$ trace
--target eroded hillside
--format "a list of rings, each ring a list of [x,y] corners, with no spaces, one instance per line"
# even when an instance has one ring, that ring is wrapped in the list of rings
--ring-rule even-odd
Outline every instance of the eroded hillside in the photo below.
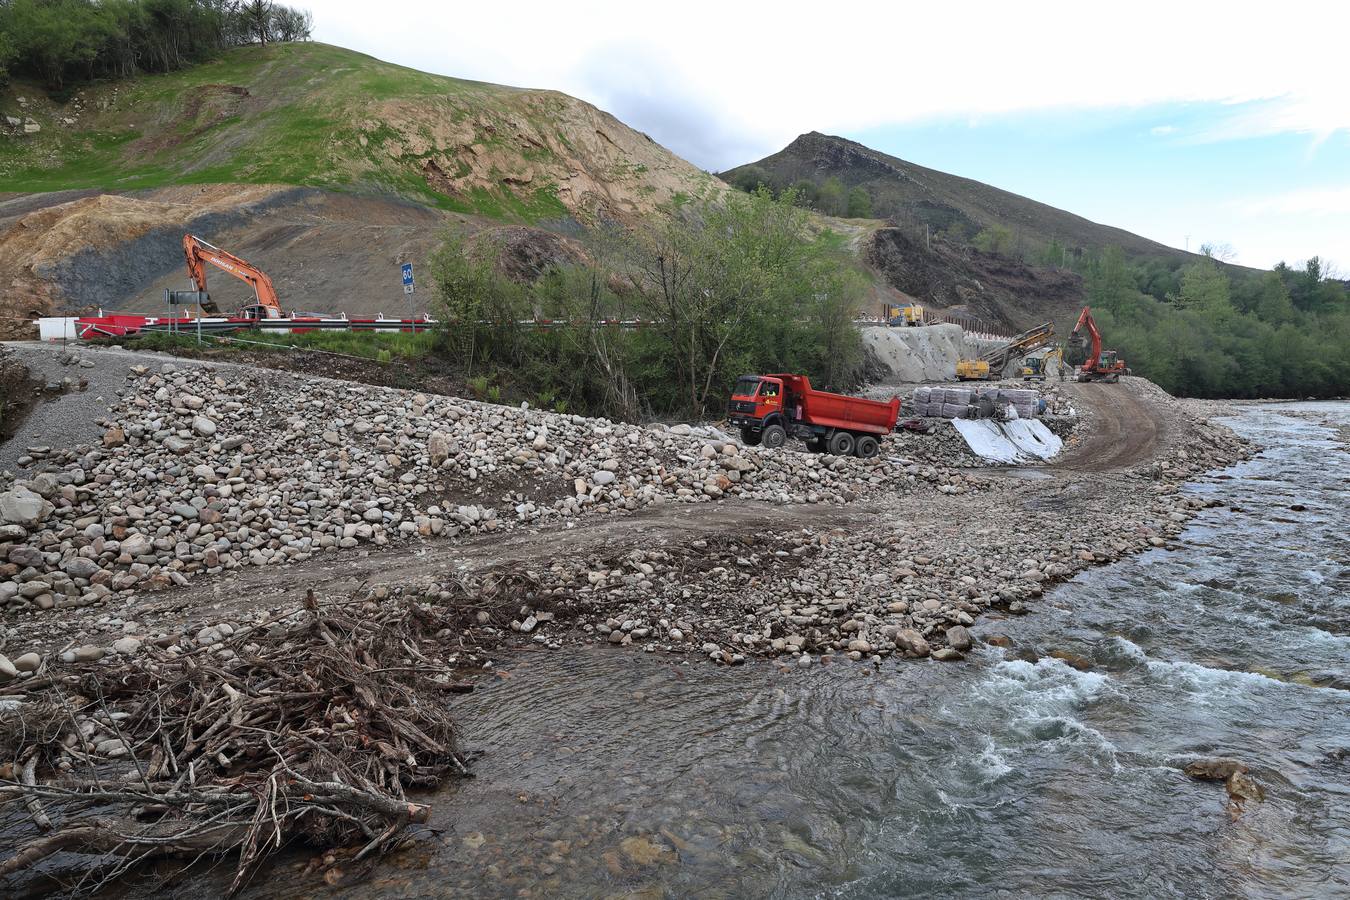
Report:
[[[602,222],[635,224],[671,202],[720,194],[723,184],[587,102],[553,91],[519,89],[426,74],[322,44],[280,44],[231,50],[219,60],[169,75],[144,77],[87,88],[60,105],[22,83],[0,93],[0,111],[37,129],[4,126],[0,141],[0,175],[11,192],[0,201],[0,332],[17,337],[34,316],[99,308],[158,312],[164,287],[183,288],[182,233],[195,232],[260,265],[272,275],[287,308],[358,313],[407,311],[397,279],[398,262],[425,260],[450,223],[476,231],[508,227],[507,244],[520,247],[523,270],[557,238],[536,228],[570,231]],[[217,277],[211,286],[227,306],[247,298],[244,286]]]

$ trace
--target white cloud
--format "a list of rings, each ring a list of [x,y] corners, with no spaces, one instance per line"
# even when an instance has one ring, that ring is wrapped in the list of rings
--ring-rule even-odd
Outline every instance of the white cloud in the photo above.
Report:
[[[501,83],[562,89],[609,109],[706,168],[719,169],[775,150],[803,130],[850,131],[941,116],[975,117],[1020,111],[1135,106],[1167,102],[1223,102],[1237,105],[1227,136],[1293,131],[1321,137],[1350,127],[1350,94],[1344,93],[1343,40],[1350,24],[1350,5],[1290,1],[1273,14],[1268,4],[1139,2],[1124,10],[1071,2],[946,4],[929,7],[905,4],[839,6],[689,2],[677,5],[607,2],[444,3],[433,0],[384,0],[377,9],[356,0],[310,0],[318,38],[413,67]]]
[[[1177,127],[1172,125],[1159,125],[1151,128],[1150,133],[1155,136],[1166,136],[1178,131]]]
[[[1267,196],[1235,201],[1231,206],[1234,211],[1250,218],[1270,215],[1285,216],[1350,216],[1350,186],[1333,186],[1325,188],[1293,190]]]

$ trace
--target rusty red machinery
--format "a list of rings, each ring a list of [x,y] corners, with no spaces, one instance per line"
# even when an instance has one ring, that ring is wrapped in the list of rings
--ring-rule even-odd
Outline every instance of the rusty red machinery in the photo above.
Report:
[[[728,416],[731,426],[739,428],[745,444],[780,448],[790,436],[804,441],[811,451],[871,458],[880,452],[880,437],[894,430],[900,410],[900,399],[896,396],[885,402],[847,396],[813,389],[807,376],[792,374],[744,375],[737,381],[728,405]]]

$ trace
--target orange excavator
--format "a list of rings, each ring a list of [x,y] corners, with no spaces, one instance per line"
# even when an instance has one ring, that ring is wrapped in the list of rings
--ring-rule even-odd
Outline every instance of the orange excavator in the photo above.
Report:
[[[1132,372],[1114,350],[1103,350],[1101,335],[1091,314],[1090,308],[1085,305],[1071,334],[1069,343],[1075,354],[1083,359],[1078,368],[1076,380],[1083,382],[1098,380],[1110,383],[1118,382],[1121,375],[1128,375]],[[1086,328],[1086,337],[1082,332]],[[1082,354],[1086,348],[1086,357]]]
[[[171,292],[175,303],[197,302],[205,313],[218,314],[219,310],[207,291],[206,263],[248,283],[254,290],[254,303],[246,305],[239,312],[240,317],[256,319],[268,319],[283,318],[282,310],[271,280],[266,273],[246,261],[195,236],[188,234],[182,239],[189,275],[196,291]]]

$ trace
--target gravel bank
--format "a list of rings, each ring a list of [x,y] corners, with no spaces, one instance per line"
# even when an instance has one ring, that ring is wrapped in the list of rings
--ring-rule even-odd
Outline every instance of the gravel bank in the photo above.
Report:
[[[431,604],[469,605],[474,623],[452,636],[467,661],[488,657],[504,644],[605,643],[737,663],[754,656],[781,656],[805,666],[825,655],[877,661],[889,656],[960,658],[982,613],[1025,613],[1045,587],[1085,567],[1165,544],[1197,507],[1177,489],[1190,475],[1240,459],[1249,448],[1137,378],[1115,386],[1154,417],[1158,454],[1139,465],[1107,473],[1046,470],[1038,482],[932,464],[945,455],[915,434],[889,439],[882,457],[872,461],[747,448],[662,427],[647,428],[250,369],[162,364],[119,367],[125,394],[98,425],[99,443],[49,453],[0,495],[0,590],[7,608],[4,654],[45,665],[85,665],[113,654],[135,654],[145,642],[189,648],[218,641],[230,628],[292,609],[309,588],[320,594],[355,562],[368,568],[417,555],[427,565],[362,592],[375,602],[411,595]],[[576,528],[582,523],[700,507],[703,532],[656,542],[639,530]],[[196,582],[250,570],[275,572],[275,596],[203,609]],[[470,566],[463,544],[516,530],[539,535],[548,552]],[[785,524],[749,527],[733,515],[757,504],[789,509]]]

